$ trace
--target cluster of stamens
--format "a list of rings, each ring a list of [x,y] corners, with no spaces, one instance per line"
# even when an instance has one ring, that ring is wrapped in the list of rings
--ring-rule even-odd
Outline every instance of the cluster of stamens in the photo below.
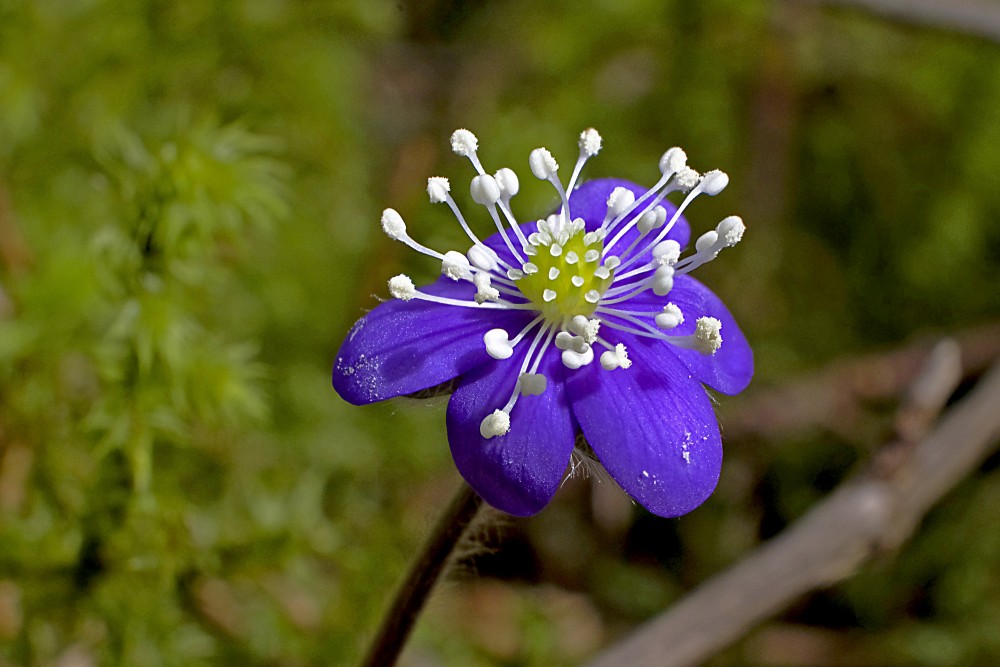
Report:
[[[505,405],[484,416],[480,430],[484,439],[504,435],[510,430],[510,414],[519,397],[542,394],[547,388],[547,377],[537,372],[544,356],[554,344],[565,367],[575,370],[594,362],[594,345],[604,348],[598,360],[604,370],[630,369],[632,362],[624,345],[600,336],[601,327],[664,341],[679,347],[713,355],[722,344],[721,321],[712,317],[699,317],[693,334],[685,336],[665,334],[685,321],[680,308],[669,301],[649,321],[651,312],[627,310],[627,301],[648,290],[664,298],[670,293],[675,276],[686,274],[740,241],[745,228],[741,219],[731,215],[697,239],[693,253],[682,259],[679,243],[666,237],[689,204],[700,194],[716,195],[728,184],[728,176],[719,170],[700,174],[688,167],[685,152],[675,147],[665,152],[659,163],[661,178],[639,198],[626,188],[615,188],[608,198],[606,215],[599,228],[586,232],[583,218],[572,218],[569,200],[585,162],[601,150],[601,136],[592,128],[580,134],[580,154],[565,189],[558,177],[559,166],[546,148],[533,149],[528,160],[534,177],[552,183],[562,202],[560,210],[534,225],[534,231],[524,232],[511,211],[510,200],[519,190],[518,177],[508,167],[487,175],[477,155],[478,141],[470,131],[461,129],[451,134],[452,151],[469,159],[477,173],[469,186],[472,200],[486,208],[509,254],[503,257],[476,237],[451,195],[448,178],[428,178],[427,191],[431,202],[447,204],[472,244],[466,253],[452,250],[443,254],[417,243],[407,233],[405,223],[395,209],[384,210],[381,225],[388,236],[440,261],[442,273],[451,279],[469,281],[476,289],[469,300],[436,296],[418,290],[408,276],[400,275],[389,280],[390,294],[401,300],[419,299],[458,307],[532,311],[537,315],[512,337],[506,329],[490,329],[483,338],[487,353],[497,361],[511,358],[517,345],[528,344],[512,394]],[[660,203],[673,191],[685,196],[672,215]],[[619,246],[633,227],[639,232],[627,249]]]

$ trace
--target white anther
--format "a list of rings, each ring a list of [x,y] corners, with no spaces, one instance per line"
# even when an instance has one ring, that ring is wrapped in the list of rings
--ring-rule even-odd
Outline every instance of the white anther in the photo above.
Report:
[[[593,361],[594,355],[593,349],[589,347],[584,353],[579,353],[571,349],[563,350],[561,357],[564,366],[573,370],[589,364]]]
[[[482,271],[492,271],[498,267],[495,255],[485,246],[476,245],[471,247],[467,253],[467,256],[471,264]]]
[[[565,350],[570,349],[574,337],[573,334],[567,331],[560,331],[555,338],[555,346],[560,350]]]
[[[587,302],[592,304],[597,303],[600,299],[601,294],[596,290],[590,290],[584,294],[584,298]]]
[[[670,301],[663,309],[661,313],[656,315],[654,319],[657,327],[666,330],[670,330],[675,328],[684,322],[683,314],[679,307]]]
[[[697,240],[695,244],[695,248],[698,253],[705,254],[716,252],[713,248],[718,240],[719,236],[717,232],[713,230],[711,230],[701,235]]]
[[[447,251],[442,262],[441,272],[453,280],[468,277],[470,273],[470,263],[466,256],[456,251]]]
[[[556,257],[561,255],[563,250],[562,246],[558,243],[552,243],[549,248],[550,254],[551,256]]]
[[[683,192],[686,193],[698,184],[699,180],[701,177],[698,172],[690,168],[685,167],[674,175],[674,182],[679,189]]]
[[[714,354],[722,345],[721,329],[722,323],[718,319],[711,317],[702,317],[697,320],[694,335],[694,339],[696,343],[696,349],[700,352],[707,355]]]
[[[677,173],[686,167],[687,159],[686,153],[680,147],[673,147],[665,152],[662,156],[659,162],[659,168],[662,174]]]
[[[488,354],[493,358],[499,360],[507,359],[511,357],[513,353],[513,346],[509,340],[508,332],[500,328],[489,330],[484,336],[484,341]]]
[[[669,265],[664,265],[657,268],[653,280],[653,292],[658,296],[664,296],[672,290],[674,279],[674,268]]]
[[[453,132],[450,139],[451,147],[453,152],[461,156],[469,156],[475,154],[478,147],[478,139],[471,131],[464,129],[458,129]]]
[[[571,276],[571,282],[574,286],[578,287],[582,287],[585,281],[583,277],[578,275]]]
[[[600,257],[600,253],[597,249],[592,249],[585,252],[584,261],[588,263],[592,263],[597,261]]]
[[[581,150],[581,154],[589,157],[593,157],[601,150],[602,144],[602,139],[599,133],[593,128],[588,128],[581,133],[579,140],[579,145]]]
[[[515,172],[507,167],[499,169],[494,176],[501,190],[501,195],[504,200],[508,200],[519,192],[519,180]]]
[[[597,268],[594,272],[594,276],[602,280],[606,280],[611,276],[610,272],[606,266],[602,266]]]
[[[720,221],[716,228],[719,237],[723,239],[727,247],[732,247],[741,241],[746,228],[744,223],[739,216],[729,216]]]
[[[628,357],[625,345],[620,343],[616,345],[614,350],[608,350],[603,353],[600,358],[600,363],[604,369],[610,371],[619,368],[628,369],[633,364]]]
[[[550,289],[545,289],[542,295],[543,301],[547,303],[551,302],[557,298],[557,294],[554,290]]]
[[[622,187],[615,187],[607,199],[607,217],[613,219],[619,216],[635,202],[635,194],[629,189]]]
[[[579,335],[587,344],[592,344],[596,341],[601,322],[597,319],[589,319],[581,314],[573,317],[568,326],[571,331]]]
[[[640,216],[637,222],[637,227],[641,235],[648,234],[655,226],[657,220],[657,216],[654,210],[648,210]]]
[[[519,280],[523,278],[525,274],[523,271],[516,269],[508,269],[506,272],[507,277],[511,280]]]
[[[427,190],[431,203],[442,203],[447,201],[450,190],[450,183],[448,179],[444,177],[431,177],[428,179]]]
[[[522,265],[522,269],[525,274],[530,275],[537,273],[539,271],[539,267],[534,263],[530,262],[526,262],[526,263]]]
[[[666,209],[661,206],[657,206],[645,212],[639,219],[637,223],[640,233],[644,235],[657,228],[663,225],[667,217]]]
[[[719,193],[728,185],[729,179],[728,175],[724,172],[719,170],[713,170],[704,175],[700,185],[703,192],[708,195],[713,196]]]
[[[488,439],[498,436],[502,436],[508,433],[510,429],[510,417],[508,413],[501,410],[496,410],[482,420],[480,428],[480,432],[483,438]]]
[[[473,201],[478,204],[486,206],[491,206],[496,204],[500,200],[501,194],[501,189],[497,181],[494,177],[487,174],[479,174],[471,180],[470,191]]]
[[[671,266],[677,263],[679,259],[681,250],[679,243],[671,239],[669,239],[659,243],[653,248],[652,253],[655,262],[661,266]]]
[[[559,167],[556,161],[548,150],[544,148],[537,148],[532,150],[529,156],[529,165],[534,176],[541,180],[547,180],[556,176]]]
[[[487,301],[497,301],[500,295],[499,291],[491,286],[491,279],[488,273],[484,272],[478,272],[473,275],[473,282],[477,289],[477,292],[474,298],[477,303],[483,303]]]
[[[556,280],[560,274],[560,270],[555,267],[549,268],[548,276],[549,280]]]
[[[546,390],[547,384],[547,379],[545,375],[537,373],[522,373],[518,379],[521,395],[525,396],[538,395],[542,394]]]
[[[565,254],[564,260],[568,264],[576,264],[579,260],[579,256],[575,251],[570,251]]]
[[[392,208],[388,208],[383,211],[381,218],[382,229],[389,238],[393,240],[398,240],[406,237],[406,226],[402,218],[398,212]]]
[[[621,263],[621,259],[617,256],[609,256],[604,259],[603,265],[609,269],[609,270],[613,270],[618,267]]]
[[[388,281],[388,285],[390,292],[393,297],[404,301],[408,301],[416,296],[416,289],[414,284],[410,278],[403,273],[392,278]]]

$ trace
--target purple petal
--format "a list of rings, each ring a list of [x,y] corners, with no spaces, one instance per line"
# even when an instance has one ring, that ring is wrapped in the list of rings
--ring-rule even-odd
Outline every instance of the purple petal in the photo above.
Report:
[[[566,384],[574,415],[594,452],[611,475],[629,495],[654,514],[669,517],[685,514],[700,505],[714,490],[721,470],[722,454],[720,434],[711,403],[704,389],[674,354],[663,353],[662,342],[616,333],[615,338],[626,345],[633,363],[629,369],[603,370],[597,362],[567,375]]]
[[[666,333],[670,335],[689,335],[694,332],[697,319],[704,316],[713,317],[721,321],[722,347],[712,355],[704,355],[696,351],[677,348],[672,350],[684,363],[697,380],[724,394],[735,395],[748,386],[754,371],[753,352],[746,338],[730,312],[718,297],[702,283],[692,277],[684,275],[675,277],[673,289],[666,296],[660,297],[648,290],[616,306],[624,310],[639,310],[648,311],[653,315],[660,312],[668,302],[672,302],[680,308],[684,317],[684,323]]]
[[[560,484],[574,445],[576,428],[571,416],[562,379],[562,366],[557,350],[550,348],[538,371],[548,378],[548,386],[541,395],[521,396],[512,410],[510,430],[506,435],[485,439],[480,435],[480,426],[484,417],[506,404],[514,388],[525,352],[527,340],[517,348],[513,357],[475,370],[461,379],[461,385],[452,396],[447,411],[448,437],[456,467],[467,481],[490,505],[513,515],[526,516],[537,513],[548,503]]]
[[[449,306],[420,300],[402,301],[393,299],[378,306],[359,320],[350,331],[337,356],[333,370],[333,386],[344,399],[356,405],[368,404],[435,386],[492,360],[485,351],[483,335],[492,328],[505,328],[514,336],[530,319],[532,314],[522,311],[507,311]],[[420,290],[431,294],[471,301],[476,289],[468,282],[442,278]]]

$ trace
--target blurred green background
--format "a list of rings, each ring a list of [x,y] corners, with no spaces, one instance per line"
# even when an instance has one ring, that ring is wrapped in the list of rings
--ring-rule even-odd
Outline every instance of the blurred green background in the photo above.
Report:
[[[795,519],[869,455],[891,427],[892,397],[841,429],[819,426],[772,438],[738,434],[736,409],[756,393],[837,360],[1000,318],[1000,49],[987,41],[933,28],[908,27],[857,11],[780,1],[681,0],[358,0],[0,0],[0,665],[343,665],[357,659],[405,564],[458,484],[445,441],[442,400],[350,408],[329,387],[330,364],[347,329],[398,271],[429,279],[438,268],[380,234],[381,208],[395,206],[427,245],[449,248],[461,232],[422,192],[428,175],[449,175],[464,202],[469,165],[449,152],[446,139],[457,126],[476,131],[486,167],[514,166],[523,176],[515,212],[535,218],[552,206],[551,191],[525,177],[528,150],[543,144],[570,164],[579,130],[592,125],[604,134],[605,148],[586,173],[652,183],[661,151],[683,145],[696,169],[722,168],[732,176],[729,189],[688,212],[697,234],[734,212],[749,223],[743,244],[697,274],[728,302],[756,349],[758,376],[745,396],[721,399],[720,418],[735,425],[719,490],[705,506],[680,520],[653,519],[608,485],[572,479],[542,515],[485,531],[423,618],[405,660],[410,665],[574,665]],[[715,660],[716,665],[804,664],[804,645],[813,664],[990,665],[1000,653],[1000,531],[996,530],[1000,479],[995,459],[948,498],[900,554],[877,561],[848,584],[815,594]]]

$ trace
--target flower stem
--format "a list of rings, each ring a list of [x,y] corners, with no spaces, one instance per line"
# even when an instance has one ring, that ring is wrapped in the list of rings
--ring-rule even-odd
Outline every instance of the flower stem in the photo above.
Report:
[[[484,501],[464,482],[436,524],[433,531],[407,573],[390,606],[363,662],[361,667],[386,667],[394,664],[416,622],[417,618],[454,549],[482,507]]]

